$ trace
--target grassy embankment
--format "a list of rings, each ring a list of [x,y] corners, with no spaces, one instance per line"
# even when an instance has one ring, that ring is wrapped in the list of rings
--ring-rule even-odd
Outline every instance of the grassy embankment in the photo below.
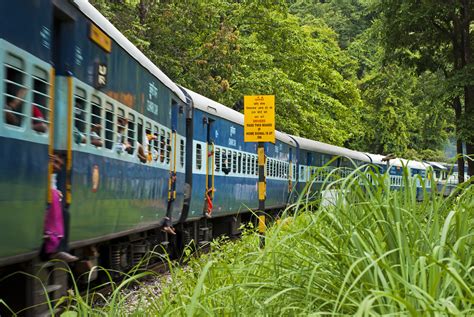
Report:
[[[415,180],[404,179],[404,190],[394,192],[389,189],[387,176],[372,175],[373,180],[380,186],[360,186],[371,182],[363,175],[355,171],[351,176],[328,185],[339,189],[345,199],[338,199],[334,206],[321,207],[318,202],[307,200],[311,193],[307,191],[279,222],[267,231],[266,246],[263,250],[258,249],[259,237],[250,229],[238,243],[213,242],[213,252],[191,260],[185,268],[175,267],[157,295],[153,287],[145,286],[137,293],[115,291],[103,308],[91,310],[88,304],[73,299],[71,310],[108,315],[205,316],[350,315],[368,316],[373,315],[474,315],[474,187],[462,188],[446,199],[437,194],[425,193],[422,202],[416,200]]]

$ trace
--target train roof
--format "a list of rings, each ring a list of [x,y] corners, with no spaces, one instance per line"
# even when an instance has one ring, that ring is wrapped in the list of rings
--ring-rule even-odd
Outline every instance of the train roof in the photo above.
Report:
[[[191,90],[183,87],[183,88],[189,95],[193,101],[193,107],[202,111],[219,117],[243,126],[244,124],[244,116],[243,114],[224,105],[206,97]],[[286,134],[276,130],[275,132],[275,136],[278,140],[291,145],[296,146],[295,142],[290,136]]]
[[[407,166],[410,168],[415,169],[426,170],[426,165],[421,162],[412,160],[401,159],[401,160],[405,166]]]
[[[92,5],[86,0],[71,0],[81,12],[97,25],[100,28],[128,53],[133,58],[146,69],[157,78],[177,96],[181,101],[186,102],[186,99],[184,94],[174,82],[167,76],[155,65],[137,48],[114,26]]]
[[[327,154],[342,156],[361,161],[366,162],[370,162],[370,160],[366,154],[361,152],[356,151],[341,147],[328,144],[312,140],[296,136],[292,136],[296,141],[299,145],[301,149]]]
[[[190,96],[193,101],[193,107],[202,111],[212,114],[243,126],[244,122],[244,115],[241,113],[213,100],[206,97],[184,87],[185,90]]]
[[[390,162],[390,166],[396,166],[401,167],[406,166],[410,168],[417,169],[425,170],[426,168],[425,164],[421,162],[411,160],[407,160],[402,158],[393,158],[395,159],[390,159],[389,164]],[[387,163],[386,161],[382,161],[382,159],[386,157],[385,155],[366,153],[370,158],[371,159],[373,164],[386,165]]]
[[[443,165],[441,164],[443,163],[434,162],[430,161],[426,161],[426,165],[427,164],[435,168],[443,170],[447,170],[447,167]]]

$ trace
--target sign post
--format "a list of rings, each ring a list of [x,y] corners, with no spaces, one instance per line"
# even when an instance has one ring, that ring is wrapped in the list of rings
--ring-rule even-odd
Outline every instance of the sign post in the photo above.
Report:
[[[265,243],[266,220],[265,213],[266,186],[265,167],[265,163],[266,159],[265,154],[264,142],[270,142],[275,143],[275,96],[271,95],[262,95],[258,96],[244,96],[244,142],[258,142],[258,173],[259,177],[258,186],[259,205],[257,214],[258,218],[258,228],[260,235],[260,247],[264,247]]]

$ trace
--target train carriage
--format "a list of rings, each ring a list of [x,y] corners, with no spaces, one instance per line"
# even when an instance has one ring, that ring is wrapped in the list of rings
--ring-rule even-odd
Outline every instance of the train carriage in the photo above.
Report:
[[[345,176],[353,170],[357,166],[371,160],[363,153],[340,147],[316,141],[295,136],[292,137],[298,145],[298,182],[297,191],[302,192],[307,184],[312,181],[310,191],[315,192],[319,191],[324,183],[329,181],[328,176],[334,168],[339,168],[337,175]]]
[[[256,143],[244,143],[243,132],[244,115],[190,90],[186,90],[193,102],[193,137],[192,176],[192,198],[187,221],[191,221],[205,216],[216,217],[255,210],[258,206],[258,161]],[[296,166],[291,155],[296,149],[294,141],[284,133],[276,132],[276,144],[265,143],[267,187],[266,209],[283,209],[287,204],[292,182],[296,181]]]
[[[184,200],[186,136],[186,97],[183,92],[117,30],[87,0],[54,1],[38,0],[1,1],[0,40],[0,88],[2,99],[0,106],[0,196],[1,222],[0,271],[15,263],[30,263],[35,262],[43,241],[44,219],[49,197],[49,190],[54,184],[63,194],[63,210],[65,235],[61,249],[73,248],[75,254],[84,258],[89,246],[112,245],[114,240],[158,228],[166,216],[180,219]],[[134,265],[133,260],[127,258],[133,250],[123,249],[104,253],[105,261],[117,269]],[[64,170],[53,176],[49,158],[52,154],[61,156],[65,162]]]

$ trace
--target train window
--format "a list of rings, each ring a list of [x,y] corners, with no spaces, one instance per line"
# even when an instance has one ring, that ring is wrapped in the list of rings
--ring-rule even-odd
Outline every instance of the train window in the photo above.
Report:
[[[265,163],[265,176],[270,176],[270,171],[271,159],[267,159]]]
[[[82,144],[86,142],[86,124],[87,126],[86,117],[87,110],[86,107],[86,93],[84,89],[76,88],[74,100],[74,121],[73,134],[74,142],[78,144]]]
[[[220,171],[221,157],[221,153],[220,148],[216,147],[215,148],[214,154],[215,158],[215,171],[218,172]]]
[[[248,175],[252,174],[252,155],[249,154],[247,157],[247,174],[250,174]]]
[[[253,158],[253,160],[254,174],[257,175],[259,174],[258,159],[255,155]]]
[[[151,123],[149,122],[145,122],[145,130],[143,136],[144,143],[143,143],[145,155],[146,155],[147,162],[151,162],[153,157],[153,137]]]
[[[155,137],[152,143],[153,147],[153,151],[152,156],[153,160],[157,161],[159,156],[159,145],[160,143],[159,130],[157,126],[154,126],[153,129],[153,133]]]
[[[139,118],[138,117],[137,128],[137,140],[138,144],[142,145],[144,144],[143,141],[144,132],[143,129],[143,119]]]
[[[223,171],[228,169],[228,165],[227,154],[225,149],[222,149],[222,169]]]
[[[160,132],[160,162],[163,163],[164,163],[165,159],[165,149],[166,145],[165,138],[165,133],[164,129],[161,129]]]
[[[196,168],[199,170],[201,170],[202,166],[202,148],[201,144],[196,144]]]
[[[118,107],[117,122],[117,139],[116,148],[118,152],[119,153],[123,152],[125,149],[123,145],[124,144],[126,143],[125,136],[126,138],[125,132],[126,134],[126,126],[125,113],[123,109],[119,108]]]
[[[105,147],[108,149],[112,149],[113,145],[114,125],[114,105],[108,102],[106,103],[105,116]]]
[[[47,132],[48,128],[50,113],[49,105],[50,101],[49,90],[50,92],[49,76],[46,70],[35,67],[33,75],[33,93],[32,116],[32,129],[39,133],[43,133]]]
[[[180,166],[183,167],[184,167],[185,155],[185,143],[183,139],[181,139],[180,142]]]
[[[136,131],[135,124],[135,117],[133,114],[129,114],[128,116],[128,120],[127,135],[128,142],[130,145],[130,149],[128,152],[129,154],[133,154],[135,149],[135,135]]]
[[[90,122],[91,120],[90,133],[90,143],[95,146],[100,147],[102,146],[102,126],[101,122],[102,118],[102,113],[101,100],[96,96],[92,96],[91,101],[91,117]]]
[[[166,164],[168,164],[170,163],[171,151],[171,136],[170,132],[167,132],[166,135]]]
[[[247,173],[247,154],[243,154],[242,157],[242,173],[245,174]]]
[[[16,126],[21,126],[23,122],[23,118],[25,117],[25,106],[28,90],[25,85],[25,73],[22,69],[24,68],[24,64],[22,60],[12,55],[8,55],[6,64],[5,65],[5,93],[4,91],[5,99],[4,113],[5,117],[5,123]]]
[[[237,154],[237,172],[240,173],[242,172],[242,154],[243,153],[239,152]]]
[[[232,169],[233,173],[236,173],[237,171],[237,153],[233,151],[232,152]]]
[[[227,155],[227,168],[229,169],[229,173],[233,167],[232,166],[233,163],[232,152],[231,150],[228,150]]]

